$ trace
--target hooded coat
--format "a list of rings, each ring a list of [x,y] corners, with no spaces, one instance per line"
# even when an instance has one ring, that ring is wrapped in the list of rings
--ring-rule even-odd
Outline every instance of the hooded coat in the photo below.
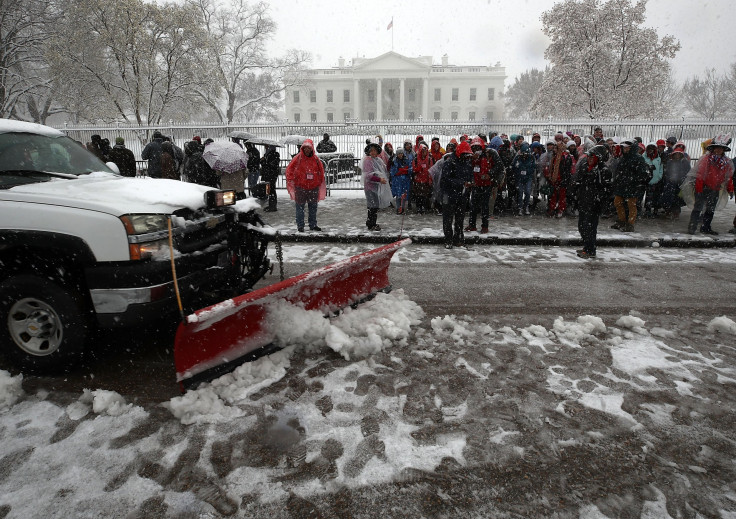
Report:
[[[643,158],[638,152],[637,146],[631,146],[627,152],[623,153],[617,167],[613,185],[613,195],[620,196],[625,199],[639,197],[642,193],[643,188],[648,184],[651,178],[649,169]]]
[[[462,160],[460,157],[464,154],[473,154],[470,145],[465,141],[458,145],[456,152],[447,161],[441,177],[441,189],[443,197],[443,203],[446,201],[452,204],[456,204],[461,202],[466,191],[465,183],[472,183],[474,179],[473,164],[472,160]]]
[[[324,166],[322,162],[314,152],[309,157],[303,153],[306,147],[314,150],[314,145],[312,140],[306,139],[302,144],[299,152],[292,159],[286,170],[286,176],[287,190],[292,200],[296,200],[296,190],[309,191],[319,189],[319,200],[323,200],[326,195],[326,187],[324,170]]]

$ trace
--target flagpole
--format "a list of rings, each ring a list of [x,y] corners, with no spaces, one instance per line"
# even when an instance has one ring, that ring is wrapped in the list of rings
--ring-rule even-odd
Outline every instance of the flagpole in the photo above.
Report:
[[[392,27],[391,26],[392,37],[392,53],[394,49],[394,33],[393,20],[393,16],[391,21]]]

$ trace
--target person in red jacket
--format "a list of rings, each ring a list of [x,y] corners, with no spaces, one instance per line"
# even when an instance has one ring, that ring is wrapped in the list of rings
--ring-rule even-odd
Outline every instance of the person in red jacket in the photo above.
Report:
[[[412,182],[411,193],[415,200],[417,213],[422,214],[426,211],[431,210],[431,198],[433,193],[432,180],[429,170],[434,164],[434,161],[425,142],[421,141],[418,147],[418,151],[413,163],[413,178]]]
[[[470,213],[468,225],[464,230],[471,232],[477,230],[476,225],[478,213],[481,217],[481,234],[488,234],[489,209],[489,205],[492,183],[490,172],[491,166],[489,158],[485,152],[485,143],[478,137],[474,137],[471,141],[471,150],[473,153],[473,173],[474,179],[470,197]]]
[[[308,205],[308,222],[310,230],[321,231],[317,224],[317,206],[319,201],[324,199],[326,195],[326,187],[323,162],[315,154],[312,140],[306,139],[301,146],[299,153],[295,156],[287,167],[286,172],[287,191],[296,204],[296,220],[298,232],[304,232],[304,213],[305,205]]]
[[[726,191],[732,199],[734,195],[733,175],[734,171],[733,162],[725,156],[725,152],[729,151],[730,135],[723,136],[719,135],[707,146],[707,153],[700,158],[691,172],[694,177],[694,202],[687,231],[694,235],[701,220],[701,212],[705,209],[702,218],[701,233],[713,235],[719,234],[711,228],[711,224],[721,191]],[[692,185],[692,181],[688,183]]]

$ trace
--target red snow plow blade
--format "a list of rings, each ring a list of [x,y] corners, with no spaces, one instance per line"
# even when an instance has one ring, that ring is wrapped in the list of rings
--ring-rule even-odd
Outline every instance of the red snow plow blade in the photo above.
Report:
[[[357,255],[313,271],[302,274],[200,310],[190,315],[179,325],[175,339],[174,352],[177,381],[184,387],[192,387],[201,382],[211,380],[231,371],[244,362],[258,358],[257,353],[270,346],[273,336],[266,319],[269,305],[281,300],[300,306],[307,310],[318,310],[328,313],[347,307],[390,287],[388,276],[388,267],[392,256],[399,248],[410,243],[411,239],[405,239]],[[279,323],[288,327],[291,323]]]

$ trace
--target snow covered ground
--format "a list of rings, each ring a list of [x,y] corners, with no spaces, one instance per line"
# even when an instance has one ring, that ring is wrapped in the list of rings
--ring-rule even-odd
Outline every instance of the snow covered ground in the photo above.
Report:
[[[21,378],[0,370],[0,517],[141,517],[200,518],[229,517],[547,517],[736,518],[736,326],[733,315],[716,315],[705,304],[693,313],[542,316],[429,314],[399,288],[331,319],[282,304],[272,309],[274,319],[290,325],[277,328],[277,340],[285,348],[185,395],[138,406],[134,396],[94,385],[78,393],[24,392]],[[474,265],[554,263],[575,265],[661,264],[676,271],[682,263],[715,265],[726,279],[736,263],[734,249],[601,248],[595,262],[577,259],[573,247],[520,247],[480,245],[449,251],[436,247],[406,247],[395,254],[393,266],[465,262]],[[321,203],[319,222],[327,233],[362,232],[363,201],[343,196]],[[327,264],[370,248],[368,244],[295,244],[284,247],[286,264]],[[495,219],[493,226],[564,236],[576,234],[574,219]],[[668,225],[679,236],[688,216],[682,222],[643,221],[641,239],[654,241]],[[279,212],[264,217],[276,227],[292,233],[293,203],[281,200]],[[404,221],[439,236],[439,218],[413,215]],[[399,218],[384,211],[378,219],[388,234],[398,230]],[[713,227],[725,231],[735,208],[730,204]]]
[[[292,325],[278,333],[285,350],[244,366],[214,382],[158,405],[134,406],[124,395],[92,387],[78,395],[24,394],[20,379],[0,371],[0,517],[455,517],[464,512],[477,517],[736,517],[734,406],[736,383],[736,323],[724,315],[702,320],[626,315],[605,319],[589,315],[555,319],[551,324],[515,325],[461,315],[427,315],[399,289],[327,321],[319,314],[286,306],[273,311]]]

